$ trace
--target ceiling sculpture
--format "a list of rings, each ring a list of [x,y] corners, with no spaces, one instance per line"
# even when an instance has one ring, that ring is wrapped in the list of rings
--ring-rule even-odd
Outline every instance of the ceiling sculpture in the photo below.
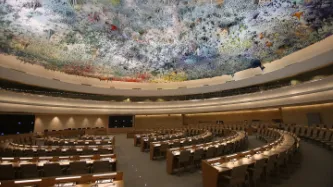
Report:
[[[250,68],[257,67],[287,55],[323,39],[331,35],[333,31],[333,0],[0,0],[0,39],[1,53],[14,55],[25,62],[42,65],[46,68],[71,74],[98,78],[102,80],[109,80],[133,82],[170,82],[190,80],[230,74]]]

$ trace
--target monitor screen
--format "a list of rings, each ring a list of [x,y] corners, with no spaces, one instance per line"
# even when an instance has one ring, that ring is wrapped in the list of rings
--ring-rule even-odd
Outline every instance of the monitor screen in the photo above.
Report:
[[[133,125],[133,116],[131,115],[120,115],[116,116],[109,116],[109,128],[125,128],[132,127]]]
[[[27,115],[7,114],[0,114],[0,135],[10,135],[17,134],[30,133],[34,132],[35,115]]]

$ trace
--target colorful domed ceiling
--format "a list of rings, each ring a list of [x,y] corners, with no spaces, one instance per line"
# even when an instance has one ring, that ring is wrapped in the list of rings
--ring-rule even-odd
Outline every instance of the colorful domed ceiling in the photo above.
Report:
[[[0,0],[0,39],[1,53],[17,56],[22,61],[43,66],[47,69],[78,75],[97,78],[101,80],[108,80],[134,82],[172,82],[206,78],[228,74],[254,67],[261,67],[266,63],[280,58],[319,41],[332,34],[333,30],[333,0]]]

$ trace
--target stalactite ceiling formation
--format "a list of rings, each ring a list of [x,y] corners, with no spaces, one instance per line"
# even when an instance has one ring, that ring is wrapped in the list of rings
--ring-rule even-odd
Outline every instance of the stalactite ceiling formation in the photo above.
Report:
[[[1,53],[17,56],[22,61],[43,66],[47,69],[105,80],[136,82],[173,82],[212,77],[228,74],[254,67],[258,67],[287,55],[321,40],[332,34],[333,30],[333,0],[0,0],[0,39]]]

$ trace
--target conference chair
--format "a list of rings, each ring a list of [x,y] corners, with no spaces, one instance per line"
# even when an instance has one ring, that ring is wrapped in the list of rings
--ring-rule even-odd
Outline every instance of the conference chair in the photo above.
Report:
[[[191,145],[191,142],[186,139],[182,144],[182,146],[186,146]]]
[[[259,139],[261,135],[261,134],[264,129],[259,128],[257,131],[256,136],[257,139]]]
[[[15,179],[16,172],[15,171],[13,166],[11,165],[13,164],[9,164],[7,165],[0,165],[0,181],[3,180],[11,180]]]
[[[166,158],[166,154],[168,147],[169,149],[169,144],[167,143],[161,143],[161,145],[159,151],[159,156],[164,158],[165,156]]]
[[[101,148],[99,150],[98,148],[98,152],[97,150],[98,154],[110,154],[113,152],[107,149]]]
[[[263,175],[266,182],[269,182],[270,180],[270,176],[272,176],[275,172],[275,168],[276,170],[275,164],[277,161],[277,155],[273,155],[269,157],[264,167],[264,175]]]
[[[306,136],[305,134],[304,138],[310,138],[312,134],[312,131],[315,129],[312,127],[308,127],[307,129]]]
[[[251,186],[257,186],[257,182],[260,180],[263,173],[264,168],[266,161],[265,159],[259,159],[261,160],[257,160],[253,166],[254,167],[249,167],[248,169],[250,181]]]
[[[288,177],[290,173],[290,167],[289,169],[287,162],[288,164],[288,153],[286,152],[282,152],[278,155],[277,164],[277,173],[280,177],[283,174],[287,174],[283,176]]]
[[[314,128],[314,129],[311,136],[310,135],[309,139],[314,140],[318,137],[319,129],[320,128]]]
[[[98,161],[94,161],[94,162],[91,168],[91,172],[94,173],[103,173],[110,172],[111,168],[110,170],[110,165],[109,161],[105,160],[100,160]]]
[[[319,142],[325,138],[326,129],[322,129],[324,128],[320,129],[317,137],[313,139],[318,142]]]
[[[224,145],[224,155],[232,153],[233,152],[232,148],[233,150],[233,144],[231,143],[227,143],[229,144]]]
[[[192,145],[199,144],[199,140],[195,138],[193,138],[192,141],[189,141],[189,145]]]
[[[35,178],[39,177],[39,172],[36,164],[22,164],[20,167],[21,178]]]
[[[219,181],[219,186],[243,186],[244,184],[248,184],[248,173],[247,171],[248,165],[241,165],[233,168],[232,169],[229,175],[222,175]]]
[[[177,169],[178,169],[177,172],[179,176],[180,172],[181,167],[185,168],[183,169],[186,170],[186,168],[190,163],[190,156],[191,154],[189,150],[183,150],[182,152],[181,150],[179,157],[178,156]]]
[[[300,131],[301,132],[297,135],[300,137],[304,137],[306,134],[307,127],[303,126],[299,127],[301,128]]]
[[[173,141],[172,147],[180,147],[180,141],[175,141],[174,143]]]
[[[203,158],[204,154],[204,150],[202,149],[199,149],[195,150],[195,151],[193,155],[192,164],[194,167],[195,168],[197,168],[201,166],[201,161]]]
[[[44,163],[43,170],[43,176],[46,177],[62,176],[64,171],[61,167],[59,163],[46,163],[45,165]]]
[[[1,157],[13,157],[14,155],[13,151],[10,149],[5,148],[4,150],[3,148],[0,154],[1,154]]]
[[[325,145],[325,143],[329,142],[331,137],[332,137],[333,131],[329,130],[326,130],[325,137],[321,140],[319,141]]]
[[[209,147],[206,152],[205,158],[207,159],[212,158],[215,156],[216,148],[217,147]]]
[[[42,156],[46,156],[47,155],[45,149],[37,149],[37,156],[40,156],[38,157]]]
[[[68,169],[68,173],[72,175],[81,174],[85,174],[89,173],[89,169],[87,168],[86,163],[85,161],[79,161],[77,162],[70,162],[69,168]]]
[[[91,155],[95,154],[93,150],[94,149],[83,149],[82,154],[83,155]]]
[[[62,155],[66,156],[77,155],[78,155],[78,152],[74,149],[69,149],[65,151],[62,151]]]
[[[25,157],[26,155],[25,150],[24,150],[16,149],[18,150],[14,150],[14,153],[16,157]]]
[[[35,152],[31,149],[28,149],[24,151],[24,155],[30,157],[35,157],[37,152]]]
[[[219,145],[221,146],[217,147],[216,151],[215,156],[216,157],[223,155],[224,150],[224,146],[223,145]]]
[[[299,135],[300,131],[300,126],[296,126],[295,128],[295,132],[293,132],[297,135]]]

